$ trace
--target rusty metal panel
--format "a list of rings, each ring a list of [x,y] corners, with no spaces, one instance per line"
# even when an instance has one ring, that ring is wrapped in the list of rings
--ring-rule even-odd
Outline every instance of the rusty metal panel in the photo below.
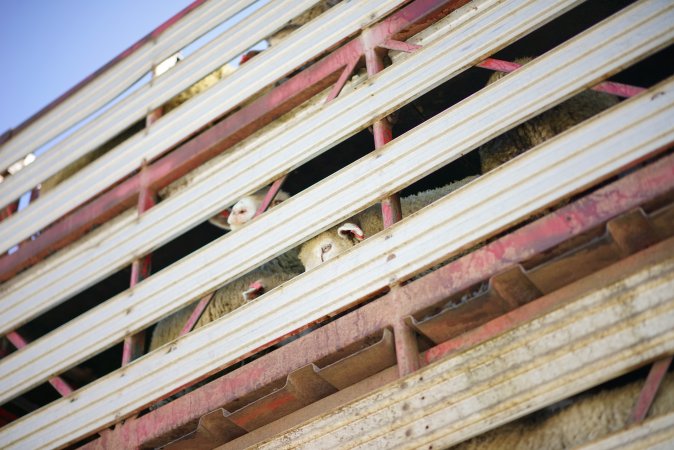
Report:
[[[650,221],[642,209],[637,210],[610,221],[607,225],[608,231],[624,255],[633,254],[653,244],[658,240]],[[674,229],[670,231],[674,234]]]
[[[202,416],[196,430],[188,435],[163,447],[167,450],[209,450],[219,445],[234,439],[245,434],[247,432],[231,421],[229,413],[223,409],[219,409]]]
[[[396,367],[391,367],[368,378],[315,402],[276,421],[250,432],[219,447],[218,450],[230,450],[247,448],[290,428],[342,406],[398,378],[398,371]]]
[[[340,390],[345,388],[396,364],[396,356],[394,347],[393,334],[388,328],[383,330],[382,337],[380,341],[353,354],[341,360],[319,368],[318,375],[327,381],[333,386]]]

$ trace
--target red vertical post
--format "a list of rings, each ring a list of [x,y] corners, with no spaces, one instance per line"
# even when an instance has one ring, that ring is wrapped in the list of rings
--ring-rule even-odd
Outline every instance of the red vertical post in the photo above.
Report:
[[[404,322],[402,318],[398,318],[393,325],[398,372],[401,377],[406,375],[420,368],[418,344],[413,330]],[[370,33],[366,30],[362,35],[366,66],[368,76],[373,76],[384,69],[383,50],[375,47],[371,39]],[[384,229],[401,220],[402,214],[399,195],[394,194],[381,200],[382,215]],[[392,131],[390,122],[384,118],[373,123],[373,130],[375,149],[381,148],[392,140]]]
[[[156,192],[150,187],[150,183],[147,166],[147,161],[143,161],[140,173],[140,188],[138,200],[138,214],[141,215],[155,205],[157,201]],[[143,330],[132,336],[129,336],[124,339],[122,356],[122,366],[126,365],[131,361],[143,355],[146,341],[145,331]],[[151,253],[132,262],[131,268],[130,287],[132,288],[138,283],[149,276],[151,272]],[[148,127],[162,116],[162,108],[159,108],[149,113],[146,119],[146,127]]]
[[[122,366],[124,366],[144,353],[145,341],[145,330],[134,335],[126,337],[123,345]],[[142,214],[156,204],[156,196],[153,190],[148,186],[146,174],[147,174],[147,165],[144,161],[141,171],[141,184],[142,184],[138,201],[138,215]],[[130,285],[132,288],[138,283],[149,276],[151,271],[151,253],[132,262],[131,270]]]

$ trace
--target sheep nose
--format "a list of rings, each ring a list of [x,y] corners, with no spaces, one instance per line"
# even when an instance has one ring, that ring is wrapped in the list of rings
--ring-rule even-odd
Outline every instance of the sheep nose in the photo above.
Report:
[[[330,251],[332,248],[332,244],[328,244],[321,247],[321,249],[322,253],[326,253]]]

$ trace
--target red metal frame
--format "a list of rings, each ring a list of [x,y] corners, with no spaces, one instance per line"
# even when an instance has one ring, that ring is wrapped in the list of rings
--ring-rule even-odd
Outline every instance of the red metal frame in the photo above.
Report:
[[[151,163],[148,168],[150,185],[153,189],[158,190],[192,170],[337,81],[345,67],[354,67],[364,54],[363,41],[359,36],[308,68],[300,72],[270,92],[216,124],[193,139],[181,145],[170,153]],[[30,242],[10,257],[0,257],[0,281],[4,281],[53,252],[78,238],[94,226],[103,223],[136,203],[141,188],[138,174],[130,177],[86,204],[81,206],[44,230],[39,238]],[[468,2],[468,0],[416,0],[368,30],[368,44],[371,48],[412,35],[457,8]]]
[[[103,432],[101,438],[85,445],[85,448],[116,448],[158,444],[161,437],[171,432],[192,431],[196,420],[205,414],[279,379],[300,368],[385,328],[394,326],[403,318],[423,309],[434,305],[536,254],[542,253],[567,240],[591,230],[611,219],[659,196],[674,191],[674,155],[669,155],[650,165],[632,173],[568,205],[454,261],[424,277],[393,290],[382,297],[268,354],[263,356],[184,396],[135,420],[128,420],[114,430]],[[421,364],[427,364],[452,352],[502,331],[513,324],[511,315],[497,319],[466,336],[473,336],[472,341],[467,337],[437,345],[421,355]],[[532,306],[521,320],[529,320],[545,308]]]

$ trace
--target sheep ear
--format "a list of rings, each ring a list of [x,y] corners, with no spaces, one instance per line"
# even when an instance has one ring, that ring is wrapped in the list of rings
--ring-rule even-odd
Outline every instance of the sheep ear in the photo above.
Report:
[[[225,230],[231,231],[231,227],[228,222],[227,219],[230,214],[229,208],[225,210],[210,218],[209,221],[211,224]]]
[[[339,227],[337,231],[339,236],[345,239],[352,237],[360,241],[361,241],[365,238],[364,234],[362,230],[359,226],[352,223],[345,223]]]

